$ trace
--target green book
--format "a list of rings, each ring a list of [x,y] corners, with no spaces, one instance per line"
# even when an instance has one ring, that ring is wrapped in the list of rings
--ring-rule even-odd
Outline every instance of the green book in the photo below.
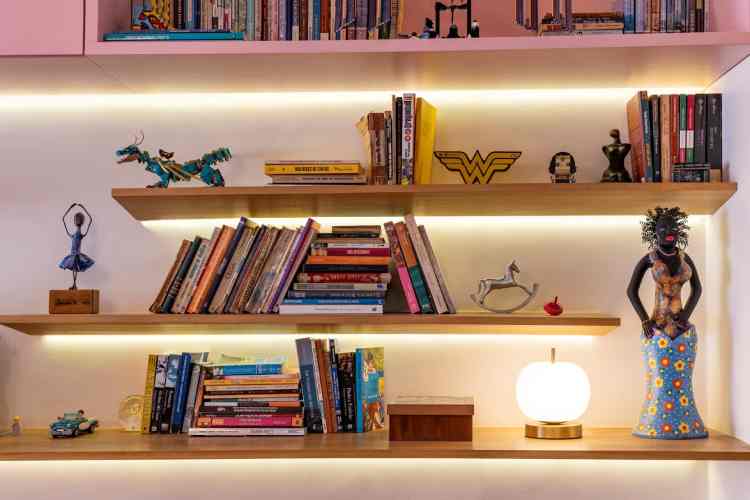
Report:
[[[687,160],[686,155],[687,149],[687,95],[682,94],[679,97],[679,162],[684,164]]]

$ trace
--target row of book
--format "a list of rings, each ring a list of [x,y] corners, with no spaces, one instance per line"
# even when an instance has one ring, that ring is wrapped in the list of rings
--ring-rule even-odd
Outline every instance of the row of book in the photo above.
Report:
[[[627,115],[630,141],[633,149],[631,163],[635,182],[722,182],[722,94],[668,95],[648,95],[647,91],[640,91],[627,103]]]
[[[372,112],[365,115],[357,122],[357,127],[363,140],[369,161],[370,184],[430,184],[432,175],[432,159],[435,145],[437,110],[427,100],[412,93],[406,93],[401,96],[392,95],[391,109],[383,112]]]
[[[385,382],[384,359],[384,351],[383,347],[367,348],[358,348],[351,352],[338,353],[334,339],[327,340],[306,338],[295,340],[301,377],[305,425],[309,433],[365,432],[385,428],[384,386]]]
[[[571,13],[571,22],[569,27],[564,17],[560,15],[556,16],[550,13],[546,14],[542,20],[538,32],[540,36],[567,35],[573,34],[580,35],[609,34],[622,34],[625,25],[622,12],[584,12],[582,13]]]
[[[624,0],[624,33],[675,32],[709,32],[709,0]]]
[[[224,33],[226,39],[267,40],[271,41],[290,40],[357,40],[398,38],[404,15],[404,0],[133,0],[131,8],[131,31],[107,34],[105,40],[223,39],[210,33]]]
[[[391,278],[390,272],[391,256],[390,250],[383,239],[380,225],[366,226],[332,226],[332,233],[320,234],[312,244],[304,266],[307,273],[301,273],[297,276],[296,281],[279,308],[279,314],[368,313],[375,314],[382,314],[386,295]],[[311,277],[325,275],[328,283],[309,283]]]

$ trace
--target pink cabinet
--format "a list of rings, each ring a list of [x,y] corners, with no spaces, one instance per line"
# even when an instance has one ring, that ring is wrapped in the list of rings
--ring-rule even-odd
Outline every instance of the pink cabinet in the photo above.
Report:
[[[0,56],[83,55],[84,23],[84,0],[7,0],[2,2],[3,6],[0,18]]]

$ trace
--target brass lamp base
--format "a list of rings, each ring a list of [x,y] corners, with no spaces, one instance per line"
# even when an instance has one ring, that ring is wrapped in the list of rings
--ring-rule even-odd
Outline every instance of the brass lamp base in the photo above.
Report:
[[[543,439],[576,439],[582,437],[582,425],[578,423],[549,424],[536,423],[525,425],[525,436],[530,438]]]

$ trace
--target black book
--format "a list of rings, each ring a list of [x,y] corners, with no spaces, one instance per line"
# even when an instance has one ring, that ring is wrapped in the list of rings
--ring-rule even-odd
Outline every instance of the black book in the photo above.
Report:
[[[342,428],[343,432],[354,432],[355,428],[355,398],[354,375],[354,353],[339,353],[337,357],[337,366],[341,404],[342,416]]]
[[[695,97],[694,128],[694,163],[699,164],[706,163],[706,106],[706,94],[697,94]]]
[[[240,270],[238,277],[233,286],[233,288],[225,305],[224,313],[229,313],[231,306],[234,302],[238,293],[242,293],[241,286],[247,274],[252,266],[253,259],[256,253],[265,233],[268,227],[264,225],[259,228],[257,233],[254,237],[250,250],[240,266]]]
[[[396,115],[394,121],[395,121],[394,125],[396,133],[396,141],[395,145],[396,157],[395,172],[396,170],[396,184],[401,185],[402,158],[403,146],[402,140],[403,114],[403,97],[396,97]]]
[[[652,137],[651,146],[651,152],[653,168],[653,182],[662,182],[661,175],[661,132],[659,96],[655,95],[649,96]]]
[[[243,233],[246,228],[247,219],[245,217],[241,217],[236,229],[224,255],[213,277],[213,280],[209,287],[209,291],[206,296],[203,303],[200,308],[199,312],[203,313],[207,313],[212,300],[216,292],[219,287],[225,272]]]
[[[175,278],[171,285],[160,310],[161,313],[169,313],[175,301],[185,277],[194,258],[198,248],[201,244],[202,238],[196,237],[192,243],[175,276]]]
[[[388,265],[354,265],[332,264],[304,264],[302,272],[307,273],[325,273],[329,272],[334,273],[388,273]]]
[[[722,149],[722,94],[707,94],[706,143],[706,163],[710,164],[712,168],[721,168],[723,164]]]

